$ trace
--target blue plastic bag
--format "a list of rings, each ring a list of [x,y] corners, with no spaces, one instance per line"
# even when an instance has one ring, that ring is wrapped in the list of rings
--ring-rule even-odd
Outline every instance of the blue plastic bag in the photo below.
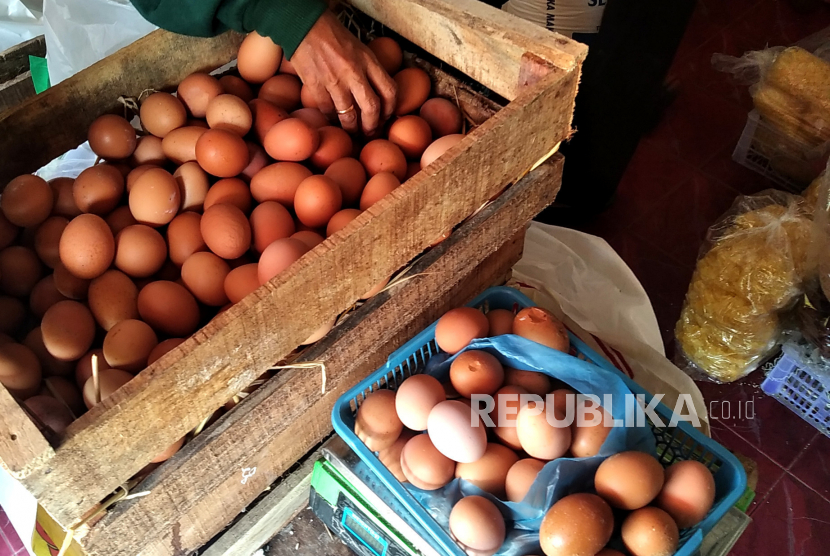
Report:
[[[656,455],[655,439],[639,404],[633,402],[631,391],[617,374],[586,361],[552,349],[515,335],[505,335],[484,339],[476,340],[463,350],[483,350],[497,357],[505,367],[540,372],[565,383],[579,394],[597,396],[601,401],[609,393],[612,401],[610,412],[619,425],[611,429],[597,456],[585,458],[560,458],[545,464],[522,503],[503,501],[464,480],[457,479],[439,490],[423,491],[406,482],[406,486],[442,527],[448,530],[449,513],[456,502],[465,496],[480,495],[492,500],[503,514],[508,526],[507,538],[498,554],[504,556],[517,556],[539,551],[538,531],[546,511],[558,500],[567,495],[578,492],[593,491],[593,480],[596,469],[605,458],[622,451],[634,450]],[[449,358],[433,359],[425,371],[444,382],[449,381],[449,368],[457,354]],[[623,427],[622,423],[640,424],[641,426]]]

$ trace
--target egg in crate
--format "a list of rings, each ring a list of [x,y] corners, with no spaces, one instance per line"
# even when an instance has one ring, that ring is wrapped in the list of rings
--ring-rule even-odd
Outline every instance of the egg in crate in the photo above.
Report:
[[[239,72],[243,79],[249,83],[256,84],[264,83],[278,71],[283,58],[282,48],[274,43],[269,37],[264,37],[253,31],[247,35],[240,46],[237,58]]]
[[[491,556],[496,553],[504,542],[506,534],[506,527],[504,518],[496,505],[488,499],[481,496],[466,496],[456,503],[450,513],[449,520],[449,529],[454,539],[461,544],[467,554],[471,556]]]
[[[578,493],[563,497],[548,510],[543,518],[540,530],[540,544],[546,556],[595,556],[609,541],[614,529],[614,518],[610,506],[599,496],[587,493]]]
[[[456,466],[456,462],[449,458],[438,450],[426,434],[419,434],[410,439],[404,446],[401,453],[401,469],[408,482],[418,488],[425,490],[436,490],[444,486],[453,480]]]
[[[654,502],[656,506],[666,511],[675,521],[680,529],[691,527],[703,520],[713,506],[716,492],[714,477],[707,467],[698,461],[689,460],[675,462],[665,470],[665,482],[662,489]]]
[[[548,310],[538,307],[528,307],[518,312],[513,323],[513,333],[551,348],[567,353],[570,347],[570,342],[565,325]]]
[[[626,510],[633,510],[641,508],[650,503],[661,491],[664,481],[664,471],[657,459],[646,453],[634,451],[628,451],[614,454],[602,462],[596,472],[595,479],[595,488],[598,494],[614,507]]]
[[[217,79],[205,73],[193,73],[182,80],[177,89],[177,97],[184,105],[190,115],[196,118],[204,118],[206,114],[208,105],[210,100],[223,93],[223,88]]]
[[[403,424],[397,414],[395,407],[395,393],[389,390],[376,390],[365,397],[358,409],[355,420],[355,431],[357,435],[371,451],[383,450],[391,446],[403,431]]]
[[[533,458],[525,458],[515,462],[509,469],[505,478],[505,491],[507,500],[518,503],[522,501],[529,491],[538,474],[540,473],[546,462]]]
[[[405,426],[415,431],[423,431],[427,429],[429,413],[437,404],[446,400],[446,396],[442,385],[435,377],[425,374],[416,374],[403,381],[397,391],[395,399],[395,408],[398,416]]]
[[[649,506],[636,510],[627,516],[622,524],[621,535],[626,548],[633,556],[671,556],[677,551],[679,540],[679,531],[677,525],[669,514],[658,508]]]

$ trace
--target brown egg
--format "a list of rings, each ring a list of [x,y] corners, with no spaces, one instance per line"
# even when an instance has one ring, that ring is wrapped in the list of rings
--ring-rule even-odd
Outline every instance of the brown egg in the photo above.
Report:
[[[66,429],[74,420],[70,411],[63,403],[52,397],[45,395],[38,395],[27,399],[23,404],[30,413],[34,415],[37,420],[57,434],[63,433]]]
[[[543,373],[532,371],[509,368],[505,368],[505,384],[520,386],[528,392],[543,397],[551,391],[552,386],[551,379]]]
[[[296,232],[290,236],[292,239],[296,239],[304,243],[308,247],[309,251],[321,243],[326,239],[322,235],[310,230],[303,230]]]
[[[177,216],[169,225],[167,229],[167,241],[169,248],[169,256],[171,261],[180,267],[188,257],[196,252],[207,250],[207,246],[202,237],[200,227],[202,217],[199,213],[193,212],[183,212]]]
[[[97,363],[99,371],[110,368],[103,356],[103,349],[93,349],[80,358],[76,363],[75,374],[76,384],[82,389],[87,380],[92,376],[92,362],[91,355],[97,355]]]
[[[311,127],[318,130],[323,127],[330,126],[331,124],[327,117],[317,108],[300,108],[290,113],[290,117],[299,119],[307,123]]]
[[[303,121],[296,118],[287,118],[275,124],[267,133],[263,141],[263,145],[268,155],[276,160],[300,162],[309,158],[318,148],[320,144],[320,136],[318,130],[311,127]]]
[[[451,354],[458,352],[476,338],[486,338],[490,327],[487,318],[482,312],[474,308],[466,307],[461,307],[449,311],[440,318],[435,329],[435,339],[440,349]]]
[[[0,333],[5,334],[11,334],[16,335],[22,326],[26,316],[26,308],[23,302],[16,298],[8,296],[0,296]]]
[[[224,287],[225,294],[231,303],[237,303],[254,291],[260,286],[258,275],[258,263],[252,263],[240,266],[231,270],[225,278]]]
[[[14,178],[7,184],[0,197],[0,207],[6,219],[13,225],[23,227],[35,226],[46,220],[52,212],[54,201],[54,196],[51,188],[45,180],[37,176],[27,174]]]
[[[154,348],[153,348],[148,357],[147,366],[150,366],[166,354],[185,342],[187,340],[180,338],[171,338],[161,342]]]
[[[510,467],[505,478],[506,499],[512,502],[520,503],[525,498],[537,476],[544,466],[546,462],[532,458],[526,458],[517,461]]]
[[[423,118],[413,115],[408,115],[400,118],[394,121],[389,130],[389,140],[398,146],[408,158],[412,159],[419,160],[426,149],[432,142],[432,133],[429,125]]]
[[[476,350],[469,350],[459,355],[452,363],[450,369],[450,381],[458,393],[463,397],[470,398],[474,395],[492,395],[502,386],[504,379],[504,369],[496,357],[487,352]]]
[[[140,224],[126,227],[115,237],[116,249],[114,264],[121,271],[134,278],[145,278],[157,273],[167,259],[167,245],[159,232],[148,226]]]
[[[306,108],[318,108],[318,104],[313,92],[307,85],[303,85],[301,89],[300,98],[302,106]]]
[[[160,168],[160,165],[152,164],[143,164],[136,167],[130,171],[127,175],[125,179],[125,188],[128,194],[131,191],[134,184],[146,171],[155,168]]]
[[[98,164],[87,169],[80,173],[74,182],[73,195],[76,206],[83,212],[104,215],[110,212],[117,206],[123,195],[125,187],[125,181],[118,169],[108,164]]]
[[[403,61],[403,54],[400,45],[394,40],[388,37],[379,37],[372,40],[367,44],[368,48],[372,51],[380,64],[388,74],[393,75],[400,69]]]
[[[10,246],[0,252],[0,292],[13,296],[20,297],[27,297],[42,276],[42,264],[33,250],[20,246]]]
[[[128,158],[134,152],[137,142],[136,131],[124,117],[110,114],[105,114],[93,121],[88,130],[88,137],[89,145],[95,154],[104,159],[116,160]]]
[[[421,169],[425,168],[431,164],[448,150],[460,142],[466,136],[458,134],[454,134],[441,137],[432,142],[429,147],[425,150],[421,158]]]
[[[245,81],[255,84],[264,83],[277,72],[283,59],[283,50],[268,37],[261,36],[256,31],[252,31],[246,37],[240,46],[237,58],[239,73]]]
[[[54,194],[54,205],[52,210],[52,214],[69,218],[73,218],[81,213],[74,201],[73,193],[74,179],[66,177],[53,178],[48,182]],[[4,247],[2,239],[4,235],[0,230],[0,248]],[[0,221],[5,220],[0,213]],[[1,230],[3,225],[0,225]]]
[[[404,447],[409,440],[415,436],[414,432],[404,429],[396,441],[389,447],[380,451],[377,456],[380,462],[392,473],[395,478],[401,482],[407,482],[407,479],[403,472],[401,464],[401,455]]]
[[[73,361],[78,359],[90,349],[95,336],[95,321],[91,312],[85,305],[75,301],[61,301],[48,309],[45,314],[41,323],[41,327],[44,344],[51,355],[62,361]]]
[[[396,189],[400,185],[400,181],[396,176],[389,172],[380,172],[371,177],[366,184],[361,194],[359,205],[361,210],[366,210]]]
[[[367,182],[367,176],[362,164],[356,159],[349,157],[345,157],[331,163],[325,171],[325,176],[330,178],[340,187],[343,199],[343,206],[351,206],[357,204]]]
[[[665,481],[661,491],[654,502],[656,506],[667,512],[674,520],[680,529],[685,529],[695,525],[704,519],[713,505],[716,493],[716,487],[713,475],[707,467],[698,461],[689,460],[675,462],[665,470]]]
[[[139,223],[154,227],[158,227],[169,223],[178,213],[181,203],[181,195],[177,181],[168,171],[159,168],[147,170],[134,184],[129,195],[129,204],[131,212]]]
[[[114,237],[122,230],[127,227],[138,223],[133,216],[128,206],[122,206],[115,209],[115,210],[105,217],[105,221],[109,227]]]
[[[484,455],[487,445],[487,431],[479,416],[473,416],[469,402],[465,403],[457,400],[449,400],[436,404],[429,413],[427,431],[435,447],[446,456],[459,463],[470,463],[476,461]]]
[[[179,187],[182,211],[202,211],[206,196],[210,185],[208,177],[204,170],[194,161],[190,161],[185,163],[177,168],[173,175]]]
[[[395,74],[394,79],[397,85],[397,103],[395,113],[398,117],[418,110],[428,98],[431,90],[431,83],[429,75],[424,71],[418,68],[406,68]]]
[[[603,417],[600,423],[592,425],[587,424],[583,426],[579,426],[578,421],[573,428],[573,438],[571,448],[571,452],[575,458],[590,457],[598,454],[601,447],[611,430],[611,426],[606,426],[605,422],[609,420],[606,416],[606,412],[602,408],[602,413]],[[586,411],[580,406],[586,406],[590,409],[594,406],[591,402],[577,400],[577,405],[575,415],[579,416],[581,412]],[[587,413],[590,419],[590,412]]]
[[[303,180],[298,187],[294,199],[294,209],[298,219],[307,226],[315,228],[325,226],[329,221],[340,209],[342,205],[342,194],[338,185],[332,180],[324,176],[314,175]]]
[[[439,403],[446,400],[446,396],[443,387],[439,381],[431,375],[419,374],[406,378],[398,389],[395,400],[396,411],[399,418],[405,426],[415,431],[423,431],[427,429],[427,422],[429,414],[433,407]]]
[[[204,208],[205,210],[216,204],[230,204],[239,208],[242,212],[246,214],[250,213],[253,201],[249,186],[239,178],[226,178],[217,181],[208,191],[204,201]]]
[[[99,369],[99,400],[103,401],[121,387],[132,379],[133,375],[125,371],[118,369]],[[84,402],[88,408],[92,408],[97,403],[96,398],[94,378],[90,377],[82,387]]]
[[[261,143],[263,143],[268,132],[276,124],[283,120],[287,119],[289,116],[287,112],[266,100],[260,99],[255,99],[249,102],[249,108],[251,109],[253,120],[253,129],[256,136]]]
[[[498,552],[504,542],[506,534],[506,527],[504,518],[496,505],[488,499],[481,496],[465,496],[454,505],[449,517],[449,529],[453,537],[464,549],[466,553],[472,556],[490,556]]]
[[[331,126],[325,126],[318,129],[320,137],[320,142],[316,151],[311,155],[310,160],[311,164],[319,170],[324,171],[334,162],[350,155],[353,149],[353,144],[351,138],[342,128]]]
[[[264,284],[282,272],[303,256],[309,249],[308,245],[297,239],[287,238],[277,240],[272,243],[263,251],[258,264],[258,276],[260,285]]]
[[[565,421],[566,415],[557,412],[554,407],[550,407],[546,404],[537,405],[529,403],[521,407],[516,421],[518,438],[523,450],[532,457],[542,460],[552,460],[563,456],[568,450],[571,444],[572,436],[572,431],[569,424],[551,422],[555,419],[559,421]]]
[[[35,234],[35,251],[43,263],[52,268],[60,262],[59,247],[60,237],[69,221],[65,218],[60,216],[52,216],[40,224]]]
[[[40,386],[41,376],[41,367],[37,357],[31,349],[21,344],[15,343],[0,344],[0,383],[13,395],[19,399],[25,399],[37,393]]]
[[[593,494],[580,493],[566,496],[554,504],[544,516],[540,530],[540,544],[546,556],[594,556],[608,543],[613,531],[614,523],[612,510],[605,501]]]
[[[328,333],[334,326],[337,320],[335,319],[322,325],[310,335],[307,339],[300,343],[301,346],[309,345],[314,343],[318,341],[328,334]]]
[[[374,286],[367,292],[360,296],[360,300],[365,300],[375,296],[385,289],[390,282],[390,278],[385,278],[379,282]]]
[[[463,119],[460,109],[452,101],[442,98],[432,98],[425,101],[420,110],[419,114],[430,126],[433,135],[436,139],[448,135],[457,134],[462,131]]]
[[[140,112],[140,118],[142,126],[146,131],[159,138],[165,137],[170,131],[185,126],[187,119],[187,114],[184,106],[178,98],[166,92],[157,92],[150,95],[141,103]]]
[[[662,488],[664,480],[664,471],[659,462],[652,456],[642,452],[628,451],[615,454],[602,462],[596,472],[595,481],[595,488],[598,494],[612,506],[618,508],[626,510],[633,510],[641,508],[650,503],[659,493]]]
[[[295,225],[292,217],[288,210],[281,204],[273,201],[266,201],[255,208],[251,213],[250,221],[253,237],[253,246],[257,252],[261,253],[272,243],[278,239],[290,237],[295,231]]]
[[[55,267],[53,275],[55,286],[60,294],[70,299],[81,300],[86,298],[90,280],[79,278],[70,273],[62,263]]]
[[[119,322],[129,319],[137,319],[139,315],[137,306],[138,288],[128,276],[121,271],[112,269],[93,280],[90,284],[88,294],[88,302],[90,310],[98,324],[107,332]]]
[[[293,208],[297,189],[302,181],[311,176],[312,172],[305,167],[295,162],[278,162],[265,167],[251,179],[250,191],[254,198],[261,203],[267,201],[276,201],[289,208]]]
[[[567,353],[569,351],[570,343],[566,328],[563,323],[550,312],[540,307],[529,307],[519,311],[514,320],[513,326],[514,334],[518,335],[551,348]]]
[[[183,286],[177,283],[168,281],[156,281],[148,284],[140,290],[137,302],[140,317],[157,331],[163,334],[178,337],[187,337],[195,331],[198,327],[200,317],[198,304],[192,294]]]
[[[204,118],[206,114],[209,102],[215,97],[223,93],[222,86],[216,78],[204,73],[195,73],[186,77],[179,85],[177,91],[178,98],[184,105],[189,113],[196,118]]]
[[[18,236],[20,229],[9,221],[0,209],[0,250],[5,248],[14,243]]]
[[[677,551],[679,540],[679,534],[678,527],[669,514],[661,509],[653,507],[644,507],[633,512],[622,522],[621,536],[626,548],[633,556],[671,556]]]
[[[492,337],[507,334],[512,334],[512,327],[514,316],[513,312],[505,309],[494,309],[486,313],[490,326],[489,335]]]
[[[64,376],[72,373],[74,366],[74,362],[60,361],[50,354],[43,343],[42,331],[40,327],[34,327],[25,337],[23,344],[34,352],[38,359],[41,365],[41,369],[44,376]]]
[[[153,135],[145,135],[137,139],[137,145],[132,155],[129,160],[131,166],[136,167],[146,164],[150,164],[160,166],[168,162],[164,154],[162,146],[162,139]]]
[[[86,411],[81,392],[79,388],[72,379],[60,376],[53,376],[44,378],[44,393],[47,392],[67,406],[76,416],[80,415]]]
[[[251,110],[244,100],[234,95],[228,94],[222,94],[213,98],[208,105],[206,116],[208,125],[213,129],[223,129],[241,136],[245,136],[252,127],[253,119]]]
[[[196,144],[196,160],[205,171],[214,176],[227,178],[235,176],[241,173],[249,163],[247,146],[240,136],[232,132],[222,129],[210,129],[199,138]]]
[[[55,285],[54,276],[50,274],[39,281],[32,290],[30,294],[30,301],[29,306],[33,314],[40,319],[49,307],[61,300],[69,299],[60,293]],[[9,311],[6,307],[0,306],[0,314]],[[6,330],[0,321],[0,332],[10,332]],[[12,332],[16,331],[17,327],[15,327]],[[14,298],[4,298],[8,300]]]
[[[146,367],[149,354],[158,344],[157,336],[151,327],[145,322],[135,319],[128,319],[120,322],[110,329],[104,339],[103,346],[104,357],[108,364],[112,367],[135,373]]]
[[[278,74],[265,81],[259,91],[258,98],[269,101],[276,106],[282,109],[290,112],[301,107],[301,90],[302,84],[300,80],[295,76],[283,74]]]
[[[203,239],[210,250],[217,255],[225,259],[235,259],[247,252],[251,245],[252,234],[250,225],[244,213],[236,206],[224,203],[211,206],[203,214],[200,224],[200,228]]]
[[[209,252],[197,252],[190,256],[182,266],[181,276],[184,284],[199,301],[209,306],[221,306],[226,304],[229,300],[224,290],[225,280],[231,269],[225,260]]]
[[[505,445],[515,450],[521,450],[521,444],[519,440],[516,422],[521,404],[521,396],[529,393],[523,388],[518,386],[506,385],[497,390],[494,395],[495,407],[491,412],[490,416],[495,426],[494,432],[497,438]],[[502,408],[504,408],[504,412],[502,415]]]
[[[401,452],[401,469],[408,482],[416,487],[425,490],[436,490],[448,484],[454,477],[456,463],[445,456],[435,448],[435,447],[427,434],[416,435],[405,444]]]
[[[342,209],[332,216],[328,223],[326,230],[326,236],[329,237],[342,229],[361,214],[361,211],[357,209],[348,208],[346,209]]]
[[[369,142],[361,151],[360,156],[360,161],[364,166],[369,176],[373,176],[381,172],[389,172],[395,175],[399,180],[403,180],[406,174],[407,164],[405,156],[399,147],[390,141],[383,139],[377,139]]]
[[[371,451],[378,451],[388,448],[397,440],[403,429],[403,425],[398,416],[395,409],[395,393],[389,390],[376,390],[365,397],[358,408],[355,424],[355,433]]]
[[[166,135],[162,141],[162,148],[166,157],[176,164],[180,165],[190,161],[196,161],[196,145],[201,136],[208,131],[206,128],[189,125],[172,131]]]
[[[488,443],[484,455],[477,461],[470,463],[459,463],[456,467],[455,476],[468,481],[485,491],[501,499],[505,498],[505,487],[507,474],[514,464],[518,462],[518,457],[514,451],[507,447],[493,443]]]
[[[258,144],[247,140],[246,144],[249,152],[249,164],[242,172],[240,177],[246,181],[246,183],[250,183],[254,176],[273,161],[268,157],[264,149]]]
[[[240,98],[247,103],[254,99],[254,95],[250,85],[240,78],[233,75],[225,75],[219,78],[219,80],[225,94],[231,94]]]

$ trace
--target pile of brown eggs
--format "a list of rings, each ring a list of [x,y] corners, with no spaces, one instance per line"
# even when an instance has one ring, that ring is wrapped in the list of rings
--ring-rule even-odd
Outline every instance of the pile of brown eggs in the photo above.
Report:
[[[398,84],[397,116],[386,125],[384,139],[352,137],[321,113],[277,45],[254,33],[244,39],[238,55],[238,73],[217,78],[203,73],[191,74],[179,84],[176,94],[155,91],[140,102],[138,131],[121,115],[97,117],[88,130],[89,145],[100,161],[74,178],[57,178],[47,182],[35,175],[21,175],[10,182],[0,196],[0,381],[41,424],[61,433],[72,420],[179,344],[222,310],[239,301],[342,228],[464,137],[462,111],[448,99],[432,98],[430,76],[420,68],[402,68],[402,51],[394,40],[380,37],[369,44]],[[334,325],[332,321],[305,342],[318,341]],[[93,355],[97,358],[98,390],[91,375]],[[386,279],[364,295],[370,297],[386,286]]]
[[[540,372],[503,367],[498,359],[484,350],[467,350],[453,360],[446,384],[427,374],[415,374],[402,382],[397,391],[378,390],[365,397],[356,414],[355,433],[397,479],[424,490],[437,490],[459,477],[505,502],[522,503],[546,463],[562,457],[588,457],[597,455],[611,429],[603,421],[596,424],[555,425],[547,421],[545,403],[551,403],[559,421],[580,411],[565,404],[593,403],[576,397],[577,393]],[[680,530],[699,523],[711,509],[715,495],[714,477],[704,465],[695,461],[678,461],[664,471],[659,461],[649,454],[631,451],[615,454],[601,463],[594,478],[594,493],[576,493],[558,500],[542,519],[540,544],[546,556],[620,556],[620,552],[607,547],[615,530],[615,518],[621,521],[621,542],[633,556],[669,556],[677,550]],[[566,328],[552,313],[534,306],[515,313],[497,308],[486,313],[467,307],[450,310],[437,323],[434,340],[443,351],[454,355],[476,338],[514,334],[567,353],[570,347]],[[473,495],[460,499],[449,514],[449,533],[470,554],[485,556],[496,554],[506,539],[506,521],[497,506],[488,498]],[[473,410],[471,398],[491,395],[495,400],[488,424]],[[545,398],[540,409],[536,402],[521,403],[520,394],[533,394]],[[512,409],[500,420],[498,412],[502,406]],[[500,396],[511,396],[501,404]]]

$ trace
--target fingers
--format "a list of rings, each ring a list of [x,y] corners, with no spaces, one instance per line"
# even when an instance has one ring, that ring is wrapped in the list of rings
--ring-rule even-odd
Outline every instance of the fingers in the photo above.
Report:
[[[381,104],[379,99],[365,77],[354,81],[352,85],[352,93],[360,108],[362,129],[365,135],[370,136],[377,130],[381,122]]]
[[[334,106],[339,113],[337,115],[344,130],[351,134],[357,133],[359,129],[359,122],[357,106],[351,92],[347,87],[341,86],[336,82],[329,90]]]
[[[367,75],[372,85],[380,98],[382,107],[381,112],[384,122],[393,116],[396,108],[397,88],[395,81],[390,77],[374,58],[367,66]]]
[[[309,86],[315,100],[318,108],[329,120],[333,120],[336,115],[336,108],[331,96],[325,87],[317,81]]]

